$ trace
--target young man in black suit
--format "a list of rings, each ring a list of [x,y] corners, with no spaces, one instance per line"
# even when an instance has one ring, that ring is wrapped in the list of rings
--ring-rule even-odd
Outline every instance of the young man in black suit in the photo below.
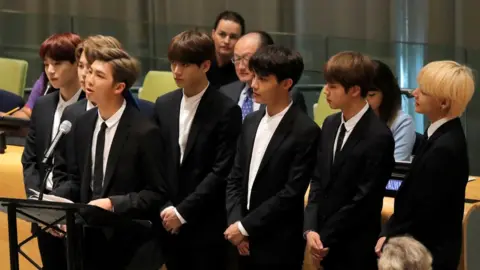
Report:
[[[271,45],[259,49],[250,60],[249,67],[254,75],[252,84],[255,101],[266,105],[266,109],[251,114],[245,119],[237,148],[234,166],[227,182],[227,206],[229,227],[224,233],[226,238],[237,247],[241,256],[240,269],[301,269],[304,255],[305,241],[302,236],[303,226],[304,197],[315,162],[316,145],[320,135],[320,128],[299,108],[292,102],[289,92],[301,77],[304,67],[301,55],[283,47]]]
[[[130,88],[137,78],[139,69],[137,61],[131,57],[123,50],[115,48],[99,48],[85,51],[90,66],[85,85],[85,91],[89,100],[97,105],[97,109],[92,109],[79,116],[71,131],[74,143],[74,159],[66,161],[58,160],[59,166],[68,167],[69,179],[61,182],[54,193],[71,198],[79,197],[81,203],[87,203],[132,219],[150,220],[155,225],[161,226],[158,214],[160,207],[165,201],[165,190],[161,168],[162,153],[154,150],[161,148],[159,139],[160,133],[158,127],[148,118],[140,113],[130,102],[125,100],[123,92]],[[152,240],[152,236],[146,231],[133,227],[127,230],[119,229],[105,235],[101,230],[93,229],[86,230],[85,243],[87,252],[85,261],[87,269],[123,269],[130,264],[139,247],[145,243]],[[159,269],[161,262],[143,261],[133,269]]]
[[[422,145],[414,159],[409,174],[403,182],[395,199],[394,213],[385,226],[376,247],[376,251],[380,256],[382,247],[388,238],[400,235],[410,235],[426,246],[433,256],[433,269],[448,270],[457,269],[461,253],[462,235],[462,224],[464,209],[465,189],[469,174],[469,162],[466,139],[459,116],[463,113],[472,97],[474,92],[474,82],[472,72],[469,68],[452,61],[439,61],[430,63],[421,69],[417,79],[419,87],[413,92],[415,99],[415,111],[425,115],[431,123],[426,133],[426,143]]]
[[[242,108],[242,120],[249,114],[260,109],[265,109],[265,105],[254,101],[253,96],[253,90],[251,86],[253,78],[253,72],[249,70],[249,60],[258,49],[269,45],[273,45],[273,39],[269,34],[263,31],[254,31],[248,33],[241,37],[235,45],[234,52],[234,56],[232,60],[235,66],[235,70],[239,80],[223,86],[219,90],[233,100]],[[293,102],[297,106],[306,113],[306,104],[302,93],[297,89],[292,89],[290,92]]]
[[[375,244],[380,230],[381,213],[385,188],[394,165],[394,140],[389,128],[372,111],[365,99],[373,78],[373,63],[368,57],[356,52],[343,52],[331,57],[325,66],[324,73],[327,84],[324,90],[330,107],[342,111],[326,118],[322,126],[323,130],[316,170],[311,182],[308,204],[305,211],[305,236],[314,262],[317,266],[321,263],[325,270],[338,269],[376,269],[376,257],[372,248]]]
[[[186,31],[175,36],[169,45],[168,54],[174,79],[180,88],[158,98],[155,105],[155,118],[162,132],[160,139],[163,140],[164,149],[157,149],[164,157],[164,165],[170,201],[163,206],[160,214],[165,228],[169,233],[166,237],[168,252],[167,266],[168,270],[187,269],[225,270],[227,243],[222,234],[226,225],[225,196],[225,180],[232,167],[236,141],[241,129],[241,109],[230,99],[222,94],[209,83],[206,75],[215,53],[213,41],[208,35],[195,31]]]
[[[33,109],[30,121],[30,127],[22,157],[24,181],[27,196],[32,195],[31,189],[40,191],[42,182],[46,175],[46,166],[42,162],[46,151],[55,137],[61,123],[62,114],[67,106],[76,102],[84,97],[77,77],[77,62],[75,56],[75,48],[82,41],[78,35],[70,33],[52,35],[41,44],[40,55],[44,63],[45,72],[50,82],[51,86],[60,90],[39,98]],[[66,263],[65,244],[62,239],[56,238],[39,228],[36,224],[32,224],[32,232],[37,235],[39,248],[44,270],[61,269],[66,269]],[[50,193],[55,185],[52,174],[49,174],[46,186],[45,194]]]

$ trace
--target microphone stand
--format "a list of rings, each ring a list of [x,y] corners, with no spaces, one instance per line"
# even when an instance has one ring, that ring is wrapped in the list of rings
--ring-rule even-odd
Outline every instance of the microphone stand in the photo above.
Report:
[[[47,161],[43,162],[43,163],[45,167],[45,174],[43,180],[41,184],[39,196],[38,200],[40,201],[43,200],[43,196],[46,189],[46,185],[48,180],[48,178],[53,169],[53,158],[51,157],[47,159],[45,160]]]

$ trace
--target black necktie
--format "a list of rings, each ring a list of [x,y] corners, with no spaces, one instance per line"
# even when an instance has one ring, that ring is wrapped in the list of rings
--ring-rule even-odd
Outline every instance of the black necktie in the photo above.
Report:
[[[340,151],[341,151],[346,131],[346,129],[344,123],[342,123],[340,127],[339,136],[338,136],[336,148],[335,153],[335,159]]]
[[[94,173],[93,182],[93,186],[92,199],[96,199],[100,198],[103,186],[103,180],[104,176],[103,167],[103,159],[104,151],[105,137],[105,133],[107,126],[104,121],[97,136],[95,156]]]

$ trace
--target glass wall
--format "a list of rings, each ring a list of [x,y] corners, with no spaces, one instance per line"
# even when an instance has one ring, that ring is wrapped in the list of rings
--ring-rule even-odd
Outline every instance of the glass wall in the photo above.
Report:
[[[132,16],[131,11],[125,11],[124,16],[89,16],[88,12],[78,12],[74,15],[31,13],[0,9],[0,22],[3,27],[0,30],[0,57],[24,59],[29,62],[27,81],[27,87],[31,87],[39,75],[43,66],[38,56],[38,48],[42,41],[52,33],[71,31],[84,36],[96,34],[112,35],[118,38],[127,50],[141,61],[143,75],[135,86],[139,87],[143,82],[143,76],[150,70],[168,70],[169,66],[166,56],[169,41],[176,34],[189,28],[199,28],[209,31],[213,27],[205,21],[212,21],[211,17],[196,17],[197,25],[188,25],[170,22],[175,20],[172,16],[158,10],[158,6],[152,5],[152,1],[146,1]],[[300,84],[314,87],[306,87],[305,94],[309,107],[315,103],[318,98],[323,80],[323,66],[329,57],[341,51],[350,50],[359,51],[389,64],[396,74],[401,87],[407,89],[416,89],[416,75],[424,64],[434,60],[452,59],[470,66],[475,70],[480,69],[480,51],[451,46],[403,42],[374,41],[361,38],[346,38],[308,33],[295,34],[290,32],[281,32],[271,26],[282,24],[278,21],[272,22],[272,18],[256,19],[250,18],[258,25],[265,25],[277,43],[299,50],[304,57],[305,71]],[[472,174],[480,174],[480,142],[474,139],[480,124],[480,104],[480,99],[476,93],[463,119],[462,117],[470,149]],[[423,133],[428,124],[423,117],[415,113],[413,101],[404,95],[402,109],[414,116],[417,132]],[[227,1],[228,5],[211,12],[216,13],[235,3]],[[292,31],[302,29],[302,27],[292,27]],[[78,1],[75,7],[69,8],[77,8],[82,3]],[[166,1],[165,5],[177,2]],[[109,1],[114,5],[115,1]]]

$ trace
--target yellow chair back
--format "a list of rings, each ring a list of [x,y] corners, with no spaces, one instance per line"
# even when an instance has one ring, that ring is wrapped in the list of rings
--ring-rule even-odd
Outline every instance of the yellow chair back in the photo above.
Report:
[[[172,91],[178,88],[171,72],[163,71],[149,71],[146,76],[143,84],[142,88],[139,93],[139,98],[153,102],[155,102],[158,97],[162,95]]]

